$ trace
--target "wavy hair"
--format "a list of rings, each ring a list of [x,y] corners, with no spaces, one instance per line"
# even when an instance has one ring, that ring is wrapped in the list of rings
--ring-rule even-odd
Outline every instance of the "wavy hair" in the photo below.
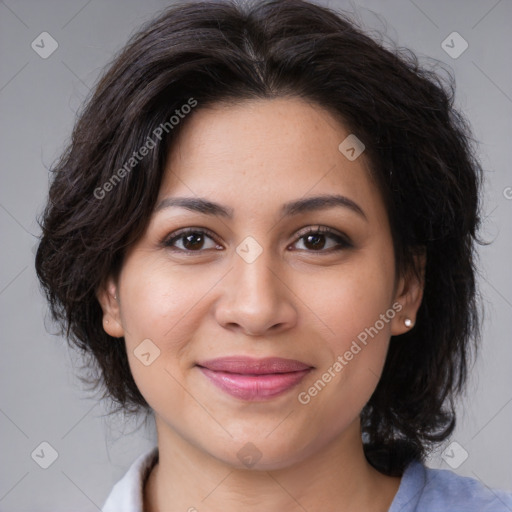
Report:
[[[392,337],[381,380],[360,415],[366,457],[373,466],[386,474],[399,475],[411,459],[424,459],[433,446],[450,436],[455,426],[454,397],[463,390],[473,349],[477,352],[480,329],[476,284],[475,246],[480,219],[480,190],[482,171],[475,152],[469,123],[454,106],[454,79],[420,65],[413,51],[384,45],[368,36],[350,16],[301,0],[249,2],[215,1],[175,4],[144,25],[109,64],[79,114],[69,145],[53,168],[48,201],[39,221],[42,233],[36,256],[36,270],[54,319],[71,344],[90,357],[89,367],[96,369],[88,381],[121,409],[130,413],[150,410],[131,375],[124,343],[106,334],[102,326],[102,311],[95,294],[108,275],[119,272],[126,249],[144,233],[159,191],[167,153],[185,120],[165,132],[145,158],[136,161],[104,198],[98,192],[147,141],[149,136],[193,97],[198,109],[221,102],[290,96],[302,98],[329,111],[366,145],[365,154],[388,211],[395,251],[397,275],[417,270],[413,256],[420,250],[426,253],[424,292],[414,328],[404,335]]]

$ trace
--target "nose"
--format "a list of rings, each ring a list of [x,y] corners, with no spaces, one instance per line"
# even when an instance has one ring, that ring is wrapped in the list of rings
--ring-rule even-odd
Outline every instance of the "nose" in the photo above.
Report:
[[[284,263],[272,261],[270,250],[264,250],[255,261],[249,263],[237,254],[234,255],[232,269],[222,281],[220,288],[220,297],[216,304],[215,316],[218,323],[227,329],[238,330],[250,336],[267,336],[271,333],[274,334],[293,327],[297,321],[297,298],[293,291],[293,284]]]

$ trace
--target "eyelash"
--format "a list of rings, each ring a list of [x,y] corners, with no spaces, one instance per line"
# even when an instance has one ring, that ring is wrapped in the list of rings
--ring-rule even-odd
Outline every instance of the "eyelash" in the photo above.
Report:
[[[297,239],[295,243],[309,235],[328,235],[337,242],[338,247],[331,248],[326,250],[316,250],[299,249],[311,253],[325,253],[329,254],[333,252],[337,252],[348,249],[353,247],[353,245],[346,236],[342,236],[336,231],[330,228],[323,226],[318,226],[314,228],[309,228],[305,231],[299,231]],[[209,230],[205,228],[185,228],[172,234],[162,241],[163,246],[175,252],[179,252],[191,256],[206,251],[202,249],[196,251],[176,248],[172,244],[176,241],[182,239],[189,234],[197,234],[206,235],[217,243],[216,236]]]

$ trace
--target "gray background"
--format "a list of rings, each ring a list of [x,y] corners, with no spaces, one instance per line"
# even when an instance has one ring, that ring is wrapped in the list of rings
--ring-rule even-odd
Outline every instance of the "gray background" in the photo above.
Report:
[[[38,228],[35,219],[43,207],[48,187],[48,170],[68,141],[77,111],[103,67],[139,25],[168,5],[168,1],[0,0],[0,135],[1,172],[0,205],[1,248],[0,259],[1,370],[0,403],[0,511],[98,511],[114,483],[122,476],[132,461],[156,442],[153,426],[138,428],[140,421],[127,422],[124,418],[105,419],[106,405],[85,393],[76,377],[77,354],[68,350],[64,339],[52,335],[52,326],[45,320],[47,309],[38,288],[33,263]],[[454,472],[479,479],[489,486],[512,490],[512,387],[511,358],[512,278],[509,259],[512,246],[512,182],[510,141],[512,102],[511,73],[510,69],[512,4],[509,0],[459,1],[366,0],[357,3],[336,1],[318,3],[353,11],[369,31],[385,31],[390,39],[415,51],[422,58],[429,56],[450,65],[457,79],[457,104],[471,120],[486,175],[484,237],[494,243],[480,249],[481,271],[480,285],[486,310],[482,350],[464,400],[459,404],[459,421],[455,433],[430,457],[429,466],[450,469],[440,454],[455,440],[469,456]],[[48,469],[41,469],[30,456],[43,440],[53,445],[59,457]],[[42,59],[30,46],[41,32],[48,31],[60,46],[48,59]],[[451,32],[458,31],[470,46],[455,60],[440,45]],[[461,448],[453,445],[446,452],[452,460],[461,458]]]

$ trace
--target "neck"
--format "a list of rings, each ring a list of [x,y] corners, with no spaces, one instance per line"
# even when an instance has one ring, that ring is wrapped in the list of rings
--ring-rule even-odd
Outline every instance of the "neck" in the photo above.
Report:
[[[168,431],[163,435],[162,428],[158,429],[159,461],[150,474],[144,490],[144,512],[203,510],[229,512],[243,510],[254,512],[266,512],[273,510],[301,511],[314,510],[349,512],[364,510],[368,512],[387,512],[399,487],[400,479],[381,474],[368,463],[364,455],[358,420],[344,432],[343,436],[326,445],[322,450],[308,456],[285,468],[266,470],[237,469],[193,446],[174,432]]]

